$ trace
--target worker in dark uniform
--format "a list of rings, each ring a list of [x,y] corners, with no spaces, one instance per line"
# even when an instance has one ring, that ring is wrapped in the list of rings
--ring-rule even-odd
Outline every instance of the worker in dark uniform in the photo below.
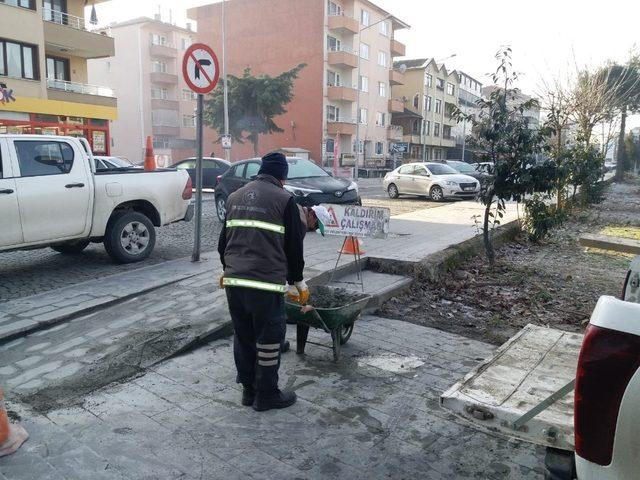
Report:
[[[304,225],[292,194],[283,188],[288,172],[288,164],[283,154],[271,153],[264,157],[256,179],[229,196],[226,207],[226,220],[220,235],[218,249],[224,271],[222,283],[225,288],[234,329],[234,357],[237,370],[237,381],[243,385],[242,403],[259,411],[288,407],[297,401],[293,391],[281,391],[278,387],[278,370],[286,325],[284,307],[284,295],[287,291],[287,284],[294,286],[301,301],[305,304],[310,294],[303,277],[304,264],[303,251]]]

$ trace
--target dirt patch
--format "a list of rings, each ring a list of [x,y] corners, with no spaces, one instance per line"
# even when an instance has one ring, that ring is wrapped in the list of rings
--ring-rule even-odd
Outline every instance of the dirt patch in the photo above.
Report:
[[[326,309],[342,307],[363,298],[363,295],[340,288],[318,288],[312,292],[308,303],[316,308]]]
[[[528,323],[543,325],[570,331],[582,331],[600,295],[619,296],[629,263],[630,256],[586,250],[577,244],[581,233],[597,233],[605,228],[630,229],[640,226],[640,183],[636,181],[612,185],[607,192],[605,201],[601,204],[576,213],[554,232],[543,245],[532,244],[521,237],[497,249],[498,263],[491,269],[482,254],[467,260],[453,272],[443,275],[439,281],[418,280],[404,295],[392,299],[382,306],[380,313],[384,316],[445,330],[500,345]]]

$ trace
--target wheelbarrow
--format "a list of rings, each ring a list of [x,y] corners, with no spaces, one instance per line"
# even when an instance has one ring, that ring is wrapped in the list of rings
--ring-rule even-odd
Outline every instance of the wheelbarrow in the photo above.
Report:
[[[348,296],[346,304],[331,308],[314,308],[304,314],[301,310],[302,306],[298,303],[293,302],[288,299],[285,300],[285,311],[289,320],[297,326],[296,334],[297,354],[303,354],[307,343],[325,347],[327,345],[317,344],[307,340],[310,327],[322,329],[326,332],[331,334],[334,360],[338,362],[340,355],[340,347],[347,343],[353,331],[354,325],[372,296],[356,292],[324,286],[310,286],[310,305],[313,306],[314,295],[333,295],[336,290],[340,290],[340,296]]]

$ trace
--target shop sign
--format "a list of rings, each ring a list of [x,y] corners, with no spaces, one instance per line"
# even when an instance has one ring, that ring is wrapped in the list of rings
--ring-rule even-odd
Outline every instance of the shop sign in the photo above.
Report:
[[[9,89],[3,86],[4,87],[0,87],[0,102],[1,104],[5,104],[16,101],[16,98],[14,97],[14,93],[12,89]]]

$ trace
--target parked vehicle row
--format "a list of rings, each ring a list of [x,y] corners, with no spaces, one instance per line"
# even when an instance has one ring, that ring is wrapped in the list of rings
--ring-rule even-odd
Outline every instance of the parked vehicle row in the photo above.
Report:
[[[182,220],[190,220],[193,214],[191,179],[186,172],[173,169],[160,169],[150,172],[137,168],[95,168],[106,163],[104,158],[94,159],[86,139],[51,135],[0,135],[0,251],[23,250],[50,247],[64,254],[79,253],[91,243],[102,242],[109,255],[117,262],[128,263],[140,261],[148,257],[155,245],[155,228]]]

